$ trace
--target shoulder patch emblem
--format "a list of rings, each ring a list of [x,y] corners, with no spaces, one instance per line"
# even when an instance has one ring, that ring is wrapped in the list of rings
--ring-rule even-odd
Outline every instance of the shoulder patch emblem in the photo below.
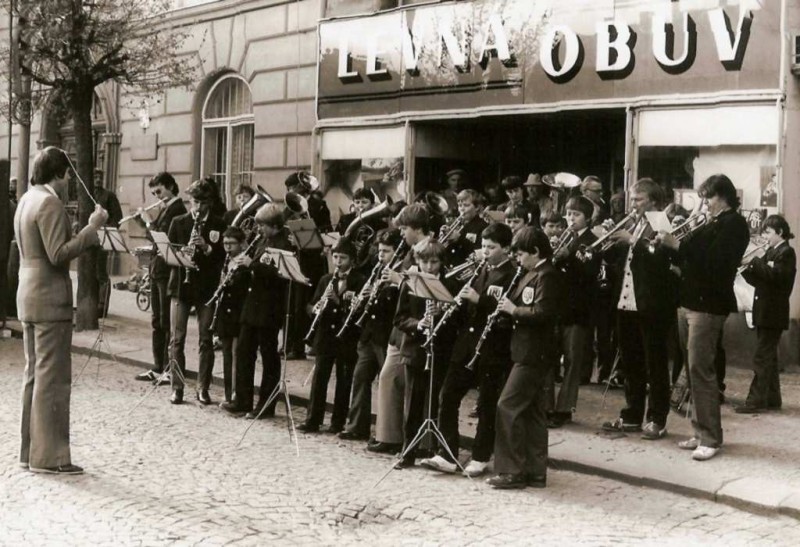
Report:
[[[535,292],[533,287],[526,287],[523,291],[522,296],[522,300],[524,305],[531,305],[534,301],[535,296]]]
[[[216,243],[219,241],[220,237],[220,232],[215,230],[211,230],[209,233],[209,238],[212,243]]]
[[[499,300],[503,294],[503,290],[501,286],[492,285],[487,288],[487,295],[497,300]]]
[[[467,233],[466,235],[466,239],[471,243],[476,243],[477,239],[477,234],[473,233]]]

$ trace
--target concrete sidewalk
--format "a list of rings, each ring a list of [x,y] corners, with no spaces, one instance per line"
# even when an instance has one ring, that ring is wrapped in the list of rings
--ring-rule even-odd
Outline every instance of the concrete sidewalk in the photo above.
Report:
[[[574,423],[550,432],[550,458],[552,467],[599,475],[641,485],[713,500],[757,512],[778,513],[800,518],[800,385],[800,370],[793,367],[782,374],[783,410],[759,415],[736,415],[729,403],[722,410],[725,444],[719,456],[707,462],[692,461],[690,452],[678,449],[677,442],[691,436],[691,425],[686,417],[671,413],[668,425],[669,435],[660,441],[645,441],[636,434],[607,434],[598,428],[603,421],[615,418],[624,401],[622,391],[616,390],[606,392],[600,385],[582,386]],[[101,347],[100,356],[106,360],[116,358],[119,362],[141,367],[151,367],[150,313],[137,310],[133,293],[114,290],[104,336],[107,346]],[[726,396],[729,402],[738,403],[744,400],[752,373],[739,365],[749,362],[751,356],[740,353],[729,358]],[[291,361],[287,368],[287,385],[294,401],[304,405],[311,387],[302,385],[313,367],[310,361]],[[467,416],[475,401],[474,391],[462,403],[461,432],[468,440],[475,434],[475,420]],[[73,334],[74,352],[87,354],[97,342],[97,331]],[[197,338],[196,324],[192,318],[187,341],[188,370],[196,370]],[[99,362],[92,359],[85,374],[102,373]],[[167,404],[168,386],[154,394]],[[221,386],[221,356],[218,355],[215,372]],[[78,371],[87,362],[76,358],[73,367]],[[216,401],[223,395],[218,386],[211,394]],[[755,337],[752,333],[753,343],[738,345],[753,348]],[[328,400],[333,400],[332,380]],[[11,329],[18,329],[18,324],[8,322]]]

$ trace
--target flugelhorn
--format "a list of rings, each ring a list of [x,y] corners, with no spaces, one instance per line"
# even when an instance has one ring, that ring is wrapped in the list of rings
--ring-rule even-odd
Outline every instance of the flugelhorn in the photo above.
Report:
[[[684,222],[669,231],[668,234],[672,236],[679,241],[686,239],[699,229],[704,226],[709,222],[709,215],[705,211],[690,215]],[[659,244],[659,240],[651,240],[648,244],[648,251],[651,253],[655,253]]]
[[[466,224],[466,220],[463,215],[460,215],[448,224],[442,226],[438,240],[446,247],[453,243],[451,240],[453,234],[463,229]]]
[[[636,210],[633,210],[625,217],[605,234],[590,245],[579,249],[576,253],[576,257],[583,262],[588,262],[592,260],[596,252],[604,252],[610,249],[616,242],[610,239],[613,234],[631,228],[634,221],[638,220],[638,214]]]
[[[553,245],[553,255],[554,255],[564,249],[568,248],[576,238],[576,233],[572,228],[568,228],[564,230],[564,231],[555,242],[555,245]]]

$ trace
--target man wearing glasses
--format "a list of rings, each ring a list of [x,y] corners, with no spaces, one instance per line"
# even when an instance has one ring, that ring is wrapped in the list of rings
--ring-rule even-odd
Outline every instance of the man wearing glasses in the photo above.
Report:
[[[161,377],[161,384],[170,384],[170,377],[162,375],[169,361],[168,352],[170,329],[170,297],[166,294],[170,271],[165,261],[155,251],[155,245],[149,267],[151,284],[152,336],[152,347],[154,362],[154,369],[136,375],[136,380],[145,381],[154,381]],[[178,194],[179,188],[172,175],[166,172],[161,172],[152,178],[148,185],[152,194],[163,203],[155,220],[151,222],[142,209],[136,217],[142,220],[148,230],[167,233],[171,222],[176,217],[187,213],[187,209]]]

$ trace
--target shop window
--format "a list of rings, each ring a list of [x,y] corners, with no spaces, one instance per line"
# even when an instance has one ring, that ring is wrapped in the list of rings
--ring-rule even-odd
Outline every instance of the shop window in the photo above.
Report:
[[[234,189],[241,184],[251,184],[253,177],[254,121],[251,93],[248,84],[239,75],[230,74],[221,78],[210,91],[203,109],[203,133],[202,154],[203,176],[210,176],[214,178],[228,203],[232,202]]]

